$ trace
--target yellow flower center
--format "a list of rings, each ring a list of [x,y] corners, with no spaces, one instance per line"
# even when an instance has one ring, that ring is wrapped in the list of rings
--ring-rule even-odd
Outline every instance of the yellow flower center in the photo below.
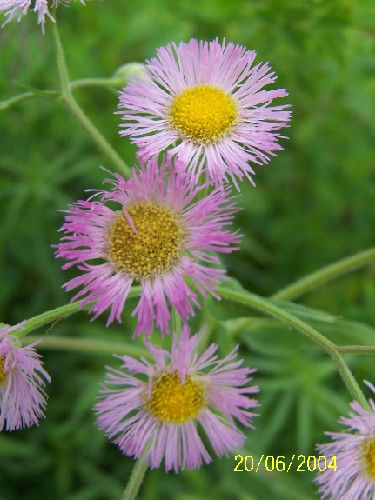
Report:
[[[4,356],[0,356],[0,388],[3,383],[4,383],[6,378],[6,374],[4,368]]]
[[[207,144],[215,142],[229,134],[236,121],[238,116],[237,107],[232,97],[219,88],[208,85],[199,85],[192,88],[187,88],[179,95],[174,98],[169,113],[171,126],[177,130],[182,138],[186,138],[195,143],[202,144]]]
[[[375,437],[372,438],[367,440],[363,443],[363,456],[365,463],[367,472],[372,479],[373,480],[375,480]]]
[[[148,410],[160,420],[164,422],[173,423],[182,423],[194,419],[199,413],[205,401],[205,394],[202,385],[192,380],[191,376],[185,376],[184,383],[181,383],[180,377],[177,372],[169,373],[163,372],[152,384],[151,397],[147,405]]]
[[[139,279],[144,278],[150,278],[164,273],[172,268],[180,259],[184,246],[185,234],[180,221],[169,208],[146,203],[139,203],[124,207],[124,213],[120,212],[111,227],[109,238],[109,254],[113,263],[132,277]]]

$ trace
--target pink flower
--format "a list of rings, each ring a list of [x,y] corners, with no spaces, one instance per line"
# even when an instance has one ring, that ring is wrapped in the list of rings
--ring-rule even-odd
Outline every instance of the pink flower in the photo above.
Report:
[[[288,106],[270,106],[273,99],[289,95],[284,89],[264,91],[263,87],[274,82],[276,77],[267,64],[252,65],[257,53],[231,43],[221,44],[216,40],[209,42],[192,39],[189,43],[171,44],[158,49],[157,56],[146,62],[144,76],[133,78],[120,94],[119,105],[123,119],[121,135],[130,136],[132,141],[138,146],[143,157],[150,158],[171,147],[170,154],[177,157],[189,166],[190,171],[198,176],[205,170],[209,179],[216,183],[222,183],[228,176],[232,177],[237,187],[236,177],[240,179],[245,176],[253,183],[252,177],[255,173],[250,163],[265,164],[276,151],[283,148],[277,142],[280,136],[277,131],[286,126],[290,118],[290,112],[285,110]]]
[[[217,455],[225,455],[243,445],[245,436],[237,427],[234,419],[246,426],[253,428],[252,418],[256,415],[249,410],[259,405],[250,395],[258,392],[258,387],[249,385],[249,375],[256,370],[240,367],[243,360],[236,360],[236,348],[224,359],[218,360],[216,344],[211,344],[200,357],[197,352],[197,345],[202,333],[189,337],[189,329],[185,324],[180,335],[174,334],[171,353],[146,341],[147,348],[155,360],[151,363],[142,358],[138,360],[128,356],[119,356],[123,363],[122,370],[108,368],[101,400],[96,406],[98,425],[119,448],[123,454],[139,458],[147,446],[149,447],[145,459],[154,468],[158,468],[164,458],[166,472],[172,469],[177,473],[179,469],[195,469],[212,460],[199,435],[198,428],[202,427]]]
[[[0,328],[0,431],[4,429],[10,431],[31,426],[38,423],[38,419],[44,417],[44,411],[46,404],[46,396],[42,388],[45,384],[45,381],[50,382],[50,376],[44,369],[40,357],[34,348],[36,343],[21,348],[19,340],[15,335],[9,332],[22,328],[22,323],[13,326],[4,326]]]
[[[32,0],[0,0],[0,13],[4,13],[7,18],[4,23],[5,24],[15,18],[20,21],[21,17],[27,13],[31,6]],[[55,7],[60,4],[66,5],[70,0],[35,0],[33,11],[37,13],[38,19],[38,24],[42,24],[42,30],[44,31],[45,18],[48,17],[54,22],[56,21],[51,14],[49,9]],[[84,0],[79,1],[84,5]]]
[[[352,411],[347,418],[341,417],[340,422],[349,428],[344,431],[336,433],[327,432],[326,434],[332,437],[333,442],[318,445],[319,453],[327,458],[327,464],[331,464],[324,471],[319,473],[316,480],[319,486],[319,490],[323,498],[327,498],[351,500],[373,500],[375,496],[375,403],[370,399],[370,410],[365,409],[357,402],[351,402]],[[375,387],[370,382],[365,382],[370,388],[375,394]]]
[[[64,233],[62,240],[57,246],[56,256],[69,260],[62,268],[66,269],[75,265],[83,273],[64,284],[68,291],[83,285],[82,289],[72,300],[85,296],[82,305],[94,302],[90,309],[95,313],[94,319],[106,310],[110,309],[107,326],[116,319],[120,323],[125,302],[133,282],[140,282],[142,292],[138,303],[132,315],[139,315],[135,336],[141,332],[151,333],[155,322],[163,334],[169,331],[170,314],[167,302],[175,308],[181,317],[185,318],[194,314],[192,304],[198,306],[197,295],[214,294],[215,287],[225,276],[225,271],[216,267],[219,262],[218,257],[212,252],[227,253],[235,249],[239,241],[239,235],[224,228],[230,226],[236,207],[228,198],[228,190],[216,190],[196,201],[192,201],[206,187],[197,185],[179,169],[175,169],[169,160],[159,167],[155,159],[146,164],[141,162],[140,172],[133,171],[130,181],[126,181],[119,175],[109,181],[114,187],[112,191],[103,191],[97,194],[100,200],[79,201],[72,205],[61,229]],[[107,201],[112,207],[114,201],[120,208],[115,210],[107,206]]]

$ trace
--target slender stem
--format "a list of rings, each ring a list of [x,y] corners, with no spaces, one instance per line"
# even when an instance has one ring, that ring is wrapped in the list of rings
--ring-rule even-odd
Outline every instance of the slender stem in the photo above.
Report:
[[[143,347],[137,345],[134,342],[130,343],[106,341],[101,341],[93,339],[86,339],[63,336],[49,337],[51,336],[37,336],[31,335],[21,340],[23,345],[27,345],[35,341],[41,341],[37,349],[65,350],[95,352],[100,354],[107,353],[111,354],[115,353],[120,354],[127,354],[139,357],[141,356],[146,357],[150,356],[149,352]]]
[[[283,300],[291,300],[310,291],[311,290],[327,282],[337,278],[361,267],[375,262],[375,248],[371,248],[336,262],[306,276],[286,287],[275,294],[272,298]]]
[[[29,319],[24,322],[22,330],[15,332],[19,338],[21,338],[44,325],[52,322],[59,321],[81,310],[89,309],[93,303],[89,303],[82,306],[82,301],[77,301],[45,312]],[[141,286],[133,287],[132,288],[129,293],[128,298],[136,297],[140,294]]]
[[[63,96],[71,95],[70,82],[69,75],[66,63],[65,58],[63,47],[60,38],[57,26],[57,22],[54,23],[51,23],[52,27],[52,31],[55,51],[56,57],[57,67],[59,75],[59,78],[61,89]]]
[[[135,464],[129,480],[126,487],[124,491],[123,498],[122,500],[132,500],[136,498],[140,487],[143,481],[145,473],[149,465],[145,460],[145,457],[148,451],[149,447],[147,445],[141,456]]]
[[[47,98],[55,98],[59,96],[60,92],[56,90],[49,90],[35,89],[9,98],[0,102],[0,111],[4,111],[13,106],[30,99],[42,97]],[[110,78],[90,78],[80,79],[70,82],[70,88],[72,91],[80,88],[89,87],[114,87],[116,88],[125,85],[125,78],[114,77]]]
[[[58,91],[49,90],[42,90],[38,91],[31,91],[20,94],[3,101],[0,101],[0,111],[4,111],[12,106],[32,98],[41,97],[45,97],[50,98],[58,96]]]
[[[181,330],[181,319],[176,309],[173,306],[171,313],[171,330],[173,333],[180,334]]]
[[[375,345],[364,345],[366,346],[360,345],[347,345],[345,346],[337,346],[337,350],[343,353],[365,354],[374,354],[375,352]]]
[[[60,321],[66,318],[82,309],[88,309],[92,304],[92,303],[82,306],[82,301],[76,301],[45,312],[33,317],[29,319],[24,322],[22,330],[18,330],[15,334],[20,338],[21,338],[27,335],[31,332],[47,324],[54,322]]]
[[[126,178],[130,177],[131,173],[130,169],[98,130],[87,116],[74,98],[72,96],[64,99],[64,103],[72,114],[82,126],[99,149],[108,159],[115,168]]]
[[[217,291],[223,297],[234,302],[240,303],[248,306],[289,325],[294,329],[302,333],[328,353],[335,363],[342,378],[348,390],[354,399],[360,402],[363,407],[370,408],[365,397],[353,375],[350,369],[343,359],[338,351],[337,346],[309,325],[291,314],[279,308],[265,299],[248,292],[231,290],[224,287],[219,287]]]
[[[70,82],[62,45],[60,39],[57,27],[57,23],[50,23],[52,26],[52,30],[57,63],[62,95],[62,99],[65,105],[87,133],[98,148],[108,159],[111,163],[120,173],[126,177],[130,177],[130,169],[90,120],[79,105],[72,94]]]
[[[76,80],[71,82],[70,86],[71,90],[75,90],[79,88],[88,87],[121,87],[125,85],[125,81],[124,77],[119,77],[103,78],[97,77],[95,78],[85,78]]]

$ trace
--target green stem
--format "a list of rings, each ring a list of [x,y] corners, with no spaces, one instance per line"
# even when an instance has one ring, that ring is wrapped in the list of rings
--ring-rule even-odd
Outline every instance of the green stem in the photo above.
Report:
[[[359,268],[371,263],[375,262],[375,248],[372,248],[358,253],[327,266],[299,280],[276,293],[272,298],[283,300],[292,300],[327,282],[337,278]]]
[[[71,113],[73,115],[86,131],[92,140],[97,146],[100,151],[104,154],[115,168],[126,178],[130,177],[131,173],[130,169],[98,130],[87,116],[74,98],[71,96],[68,98],[63,98],[65,104]]]
[[[343,359],[338,351],[337,346],[309,325],[291,314],[279,308],[265,299],[248,292],[237,291],[220,287],[217,289],[219,295],[237,303],[241,303],[261,312],[268,316],[275,318],[282,322],[287,324],[296,330],[302,333],[328,353],[335,363],[342,378],[353,399],[358,401],[364,408],[369,408],[368,403],[350,369]]]
[[[64,54],[57,27],[57,23],[50,23],[52,26],[52,30],[58,70],[63,103],[84,129],[98,148],[108,159],[111,163],[120,173],[126,177],[130,177],[130,169],[90,120],[81,108],[78,103],[72,95],[70,82]]]
[[[337,350],[343,353],[365,354],[370,354],[370,355],[375,353],[375,345],[364,345],[366,346],[360,345],[348,345],[344,346],[337,346]]]
[[[23,345],[27,345],[35,341],[42,341],[38,346],[38,349],[69,350],[76,351],[95,352],[101,354],[105,353],[112,354],[127,354],[138,357],[146,357],[150,356],[149,352],[142,347],[135,344],[134,342],[130,343],[106,341],[102,341],[91,339],[86,339],[63,336],[49,337],[51,336],[35,336],[31,335],[21,340]]]
[[[5,100],[0,101],[0,111],[4,111],[13,106],[30,99],[42,97],[47,98],[56,98],[61,94],[56,90],[47,90],[35,89],[24,93],[17,95]],[[124,78],[117,78],[113,77],[111,78],[90,78],[80,79],[70,82],[70,87],[71,91],[81,88],[88,87],[116,87],[124,86],[125,82]]]
[[[81,307],[82,301],[77,301],[72,303],[64,305],[52,310],[50,310],[31,318],[25,321],[24,324],[23,329],[14,333],[20,338],[21,338],[27,335],[31,332],[37,329],[46,324],[64,319],[77,312],[81,310],[89,309],[92,305],[92,303],[89,303]],[[134,286],[130,291],[128,297],[129,298],[135,297],[139,295],[141,288],[140,286]]]
[[[140,487],[143,481],[145,473],[149,465],[144,459],[150,446],[146,446],[146,447],[141,456],[136,462],[127,485],[124,491],[123,498],[122,500],[132,500],[136,498]]]
[[[12,97],[6,100],[0,102],[0,111],[4,111],[12,106],[35,97],[45,97],[50,98],[58,96],[58,91],[47,90],[42,90],[38,91],[31,91],[20,94]]]
[[[181,319],[177,311],[174,307],[172,307],[171,316],[171,330],[173,333],[180,334],[182,325],[181,323]]]
[[[88,87],[122,87],[125,85],[125,81],[123,77],[121,78],[117,77],[107,78],[103,78],[98,77],[94,78],[85,78],[73,81],[70,85],[71,90],[75,90],[79,88]]]
[[[82,307],[81,305],[82,301],[77,301],[45,312],[31,318],[25,321],[24,325],[22,330],[15,332],[19,338],[21,338],[27,335],[31,332],[47,324],[65,319],[66,318],[82,309],[87,309],[93,304],[91,303],[86,305]]]

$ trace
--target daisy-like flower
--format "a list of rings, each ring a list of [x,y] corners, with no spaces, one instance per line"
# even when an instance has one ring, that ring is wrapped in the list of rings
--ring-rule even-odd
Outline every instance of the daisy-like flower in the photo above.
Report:
[[[146,158],[153,157],[169,147],[171,156],[175,155],[189,166],[190,170],[198,176],[205,170],[211,182],[219,183],[231,176],[238,189],[236,179],[245,176],[254,184],[251,176],[255,173],[250,163],[265,164],[276,151],[282,149],[278,142],[280,135],[276,132],[289,123],[290,115],[286,105],[270,106],[273,99],[289,95],[284,89],[264,90],[264,86],[273,83],[276,77],[267,64],[252,65],[257,53],[232,43],[220,44],[217,40],[206,42],[193,39],[189,43],[171,44],[158,49],[157,56],[146,62],[144,75],[131,80],[121,93],[119,99],[119,106],[123,121],[120,135],[127,135],[140,149],[140,154]]]
[[[6,17],[5,24],[15,18],[19,21],[27,12],[31,7],[32,1],[30,0],[0,0],[0,13],[4,13]],[[68,4],[70,0],[35,0],[33,3],[34,7],[32,10],[37,13],[38,23],[42,25],[42,30],[44,31],[45,18],[48,17],[55,23],[55,20],[50,12],[50,8],[53,8],[60,4]],[[79,1],[84,5],[84,0]]]
[[[61,229],[65,235],[57,246],[56,256],[68,260],[63,269],[76,265],[84,274],[72,279],[64,285],[68,291],[83,285],[83,289],[71,300],[84,296],[82,305],[95,301],[91,308],[95,314],[94,319],[104,311],[110,309],[107,326],[116,319],[120,322],[125,303],[133,281],[141,284],[141,296],[133,315],[138,314],[138,323],[135,333],[151,333],[155,322],[163,334],[169,331],[170,314],[167,301],[174,307],[183,319],[194,314],[192,304],[198,306],[196,291],[205,296],[206,292],[214,294],[215,285],[225,278],[225,271],[211,266],[218,264],[218,257],[211,252],[225,253],[234,250],[239,241],[239,235],[225,228],[230,225],[236,208],[234,203],[229,200],[229,190],[216,190],[196,201],[192,201],[204,187],[195,184],[192,178],[173,166],[170,160],[166,160],[160,167],[155,159],[145,163],[141,162],[140,171],[133,170],[129,182],[116,174],[114,179],[109,181],[115,186],[112,191],[98,192],[99,199],[80,201],[72,205]],[[115,201],[119,206],[116,211],[105,204]]]
[[[31,426],[38,423],[39,418],[44,417],[44,411],[46,404],[46,396],[42,388],[45,384],[45,381],[50,382],[50,376],[44,369],[40,357],[34,348],[36,342],[21,348],[19,340],[12,332],[16,330],[22,329],[22,323],[12,326],[6,325],[0,328],[0,431],[4,429],[10,431]]]
[[[333,442],[319,445],[317,447],[321,455],[325,456],[329,465],[324,471],[319,473],[316,480],[323,498],[354,500],[373,500],[375,496],[375,401],[369,400],[371,410],[366,410],[357,402],[351,402],[352,411],[347,418],[343,417],[339,421],[349,429],[338,433],[325,433],[332,438]],[[365,382],[370,388],[375,394],[375,387],[370,382]]]
[[[235,420],[253,429],[252,419],[256,415],[250,411],[259,405],[250,395],[258,392],[258,387],[250,385],[250,375],[255,369],[241,368],[242,360],[236,359],[236,348],[224,359],[218,360],[216,344],[211,344],[200,357],[197,352],[197,344],[203,332],[190,337],[188,328],[185,324],[179,337],[174,335],[170,353],[146,341],[146,345],[154,360],[152,364],[143,358],[139,360],[128,356],[118,356],[123,363],[122,370],[108,368],[101,400],[96,406],[98,425],[119,448],[123,454],[139,458],[144,450],[148,449],[145,459],[152,468],[158,468],[164,458],[166,471],[173,470],[177,473],[179,469],[195,469],[212,460],[202,441],[198,431],[202,428],[208,438],[215,453],[222,456],[244,444],[245,436],[237,427]]]

